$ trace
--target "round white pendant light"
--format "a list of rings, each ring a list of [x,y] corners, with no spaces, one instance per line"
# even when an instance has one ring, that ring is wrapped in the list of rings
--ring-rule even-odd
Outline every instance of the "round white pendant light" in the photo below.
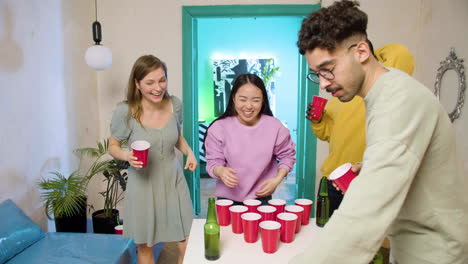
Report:
[[[95,0],[96,20],[92,25],[93,40],[96,43],[88,48],[85,54],[85,60],[88,66],[96,70],[104,70],[109,67],[112,63],[112,54],[111,50],[100,43],[102,39],[102,35],[101,24],[97,20],[97,0]]]

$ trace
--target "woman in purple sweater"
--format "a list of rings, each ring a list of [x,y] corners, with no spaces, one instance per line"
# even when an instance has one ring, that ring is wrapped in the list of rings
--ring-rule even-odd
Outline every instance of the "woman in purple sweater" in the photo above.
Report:
[[[219,118],[212,122],[207,132],[204,145],[206,150],[207,171],[210,176],[217,179],[215,196],[232,200],[238,204],[247,199],[258,199],[265,203],[271,198],[272,194],[283,179],[293,167],[295,162],[295,144],[291,139],[289,130],[277,119],[272,115],[265,86],[262,80],[254,74],[242,74],[234,82],[226,110]]]

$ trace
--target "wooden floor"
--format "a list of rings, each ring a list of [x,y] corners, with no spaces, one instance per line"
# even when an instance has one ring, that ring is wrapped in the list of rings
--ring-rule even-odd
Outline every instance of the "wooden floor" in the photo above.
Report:
[[[159,255],[159,257],[157,256],[154,257],[157,258],[157,264],[173,264],[177,263],[177,260],[179,253],[177,242],[166,242],[164,246]]]

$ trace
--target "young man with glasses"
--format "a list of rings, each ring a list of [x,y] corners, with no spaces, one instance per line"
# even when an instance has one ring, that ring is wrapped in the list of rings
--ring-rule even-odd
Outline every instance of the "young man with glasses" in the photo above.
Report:
[[[318,76],[320,87],[344,102],[349,102],[356,96],[363,97],[366,109],[366,147],[362,164],[353,167],[359,174],[351,184],[340,206],[326,225],[316,246],[296,257],[289,263],[318,263],[322,264],[349,263],[369,263],[386,235],[390,237],[393,258],[400,264],[425,264],[429,263],[464,264],[468,262],[468,206],[468,197],[464,194],[468,188],[468,180],[463,174],[463,169],[457,159],[453,129],[447,114],[430,90],[408,75],[397,70],[384,68],[373,55],[367,39],[367,15],[358,8],[358,3],[353,1],[341,1],[315,12],[304,20],[300,31],[298,44],[301,54],[305,54],[311,71]]]

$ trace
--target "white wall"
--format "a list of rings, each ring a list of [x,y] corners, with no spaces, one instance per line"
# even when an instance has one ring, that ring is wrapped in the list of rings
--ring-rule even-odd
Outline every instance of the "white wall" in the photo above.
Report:
[[[98,135],[97,118],[96,81],[95,72],[88,69],[83,61],[84,51],[91,39],[89,15],[92,11],[92,5],[83,1],[37,0],[1,0],[0,5],[0,85],[1,89],[0,104],[0,143],[0,177],[3,181],[0,185],[0,201],[11,199],[31,217],[45,229],[47,224],[36,184],[41,177],[49,177],[48,172],[56,170],[68,175],[76,166],[76,160],[71,153],[72,149],[88,141],[93,142]]]

